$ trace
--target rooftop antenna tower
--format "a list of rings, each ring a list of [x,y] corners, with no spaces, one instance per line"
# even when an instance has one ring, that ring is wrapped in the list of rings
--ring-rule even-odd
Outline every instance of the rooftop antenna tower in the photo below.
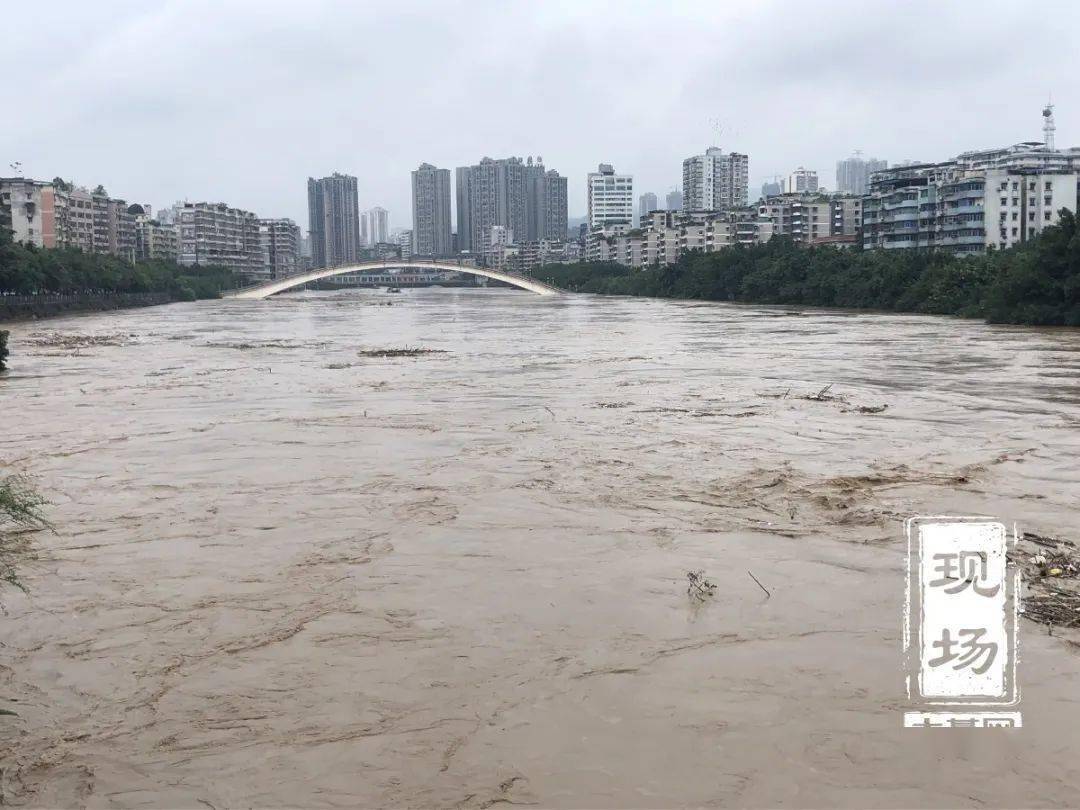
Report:
[[[1044,121],[1043,127],[1044,135],[1044,145],[1047,150],[1051,151],[1055,150],[1055,132],[1056,128],[1053,115],[1054,106],[1050,100],[1042,110],[1042,114]]]

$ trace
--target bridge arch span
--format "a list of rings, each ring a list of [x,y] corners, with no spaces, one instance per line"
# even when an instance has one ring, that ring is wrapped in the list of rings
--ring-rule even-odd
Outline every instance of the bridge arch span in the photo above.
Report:
[[[419,269],[466,273],[501,281],[516,287],[546,296],[560,294],[560,290],[537,280],[509,272],[450,262],[406,260],[380,260],[306,271],[290,276],[261,283],[227,293],[224,297],[242,299],[263,299],[278,293],[315,281],[340,275],[398,269]]]

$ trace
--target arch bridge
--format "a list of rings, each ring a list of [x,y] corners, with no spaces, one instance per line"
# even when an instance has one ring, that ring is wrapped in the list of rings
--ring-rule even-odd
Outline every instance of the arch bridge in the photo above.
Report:
[[[234,290],[223,294],[226,298],[249,299],[261,299],[315,281],[340,275],[401,269],[417,269],[464,273],[497,280],[528,291],[547,296],[561,294],[559,289],[535,279],[509,272],[480,267],[471,264],[408,259],[404,260],[379,260],[312,270]]]

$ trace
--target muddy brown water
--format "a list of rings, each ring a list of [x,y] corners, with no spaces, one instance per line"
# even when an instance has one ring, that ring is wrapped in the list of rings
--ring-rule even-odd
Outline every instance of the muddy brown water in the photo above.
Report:
[[[157,807],[489,806],[500,803],[566,807],[759,806],[1074,806],[1080,803],[1080,649],[1026,622],[1022,627],[1023,730],[903,731],[900,633],[904,580],[903,518],[915,514],[989,514],[1043,533],[1079,538],[1080,332],[993,327],[969,321],[573,296],[545,299],[513,291],[414,290],[395,297],[376,291],[292,294],[260,302],[202,302],[12,325],[12,368],[1,382],[4,470],[31,473],[50,498],[56,534],[38,534],[39,556],[19,569],[31,592],[3,591],[0,696],[19,716],[0,718],[1,802],[18,806]],[[719,589],[704,605],[687,599],[686,571],[703,568]],[[358,352],[407,346],[444,350],[411,357],[371,357]],[[834,401],[805,400],[831,382]]]

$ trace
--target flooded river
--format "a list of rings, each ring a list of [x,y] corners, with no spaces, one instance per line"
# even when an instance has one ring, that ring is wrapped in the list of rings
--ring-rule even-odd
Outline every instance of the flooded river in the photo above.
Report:
[[[1024,729],[985,732],[904,730],[900,632],[905,568],[902,519],[913,514],[990,514],[1038,532],[1080,539],[1080,332],[991,327],[973,321],[571,296],[548,299],[508,290],[299,293],[262,301],[201,302],[12,325],[12,368],[1,382],[4,471],[32,474],[48,498],[56,533],[37,535],[38,556],[19,568],[30,595],[6,587],[0,637],[0,695],[19,715],[0,717],[0,804],[85,807],[622,806],[1056,806],[1080,804],[1080,648],[1026,621],[1021,628]],[[686,573],[699,568],[719,586],[712,600],[689,600]],[[378,356],[377,349],[437,349],[414,356]]]

